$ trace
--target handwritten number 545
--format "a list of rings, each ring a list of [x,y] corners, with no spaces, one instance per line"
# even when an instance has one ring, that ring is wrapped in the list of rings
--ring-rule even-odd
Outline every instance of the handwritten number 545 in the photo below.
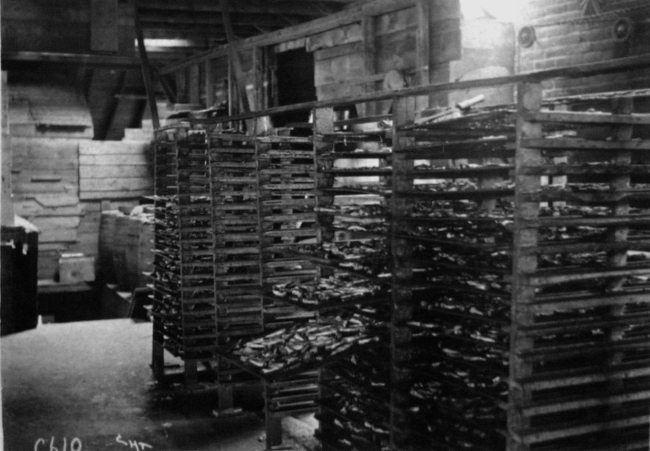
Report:
[[[132,440],[128,440],[128,442],[122,439],[121,434],[117,434],[119,435],[116,438],[116,442],[122,445],[127,446],[133,449],[135,449],[135,451],[144,451],[149,448],[153,448],[152,446],[146,443],[142,442],[137,442]]]

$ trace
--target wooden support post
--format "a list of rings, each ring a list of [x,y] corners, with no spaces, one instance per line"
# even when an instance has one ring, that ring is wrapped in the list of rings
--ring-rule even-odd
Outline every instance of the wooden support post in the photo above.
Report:
[[[214,61],[209,59],[205,61],[204,69],[205,73],[205,98],[206,108],[212,107],[215,103],[215,89],[214,91],[215,83],[213,65]]]
[[[187,75],[188,69],[184,68],[178,71],[175,75],[176,87],[176,103],[182,104],[187,103],[189,98],[188,93],[188,82],[187,84],[188,77]]]
[[[176,103],[176,90],[171,81],[170,76],[161,74],[156,68],[152,68],[152,72],[159,81],[164,92],[169,102],[173,104]]]
[[[200,94],[201,89],[200,82],[200,68],[199,64],[196,64],[189,67],[189,99],[190,103],[194,105],[198,105],[201,103]]]
[[[145,47],[143,34],[138,12],[137,1],[136,1],[134,14],[135,28],[141,64],[142,75],[150,109],[153,125],[155,129],[159,128],[160,124],[154,89],[147,52]]]
[[[396,387],[404,386],[403,381],[409,374],[408,370],[398,369],[397,361],[403,369],[408,367],[409,355],[404,353],[404,348],[408,349],[411,335],[405,324],[412,311],[409,307],[411,299],[411,293],[408,287],[413,275],[413,266],[404,260],[412,251],[412,246],[402,240],[392,239],[390,243],[391,254],[393,258],[393,281],[391,311],[391,334],[390,338],[392,371],[391,372],[391,386]],[[406,159],[404,154],[394,153],[392,164],[393,196],[391,202],[391,211],[393,218],[403,215],[406,207],[406,200],[399,198],[398,191],[410,188],[410,180],[404,175],[413,168],[413,160]],[[397,98],[392,102],[393,128],[393,148],[398,149],[411,146],[415,140],[411,137],[401,136],[398,130],[400,126],[413,123],[415,113],[414,106],[414,98]],[[405,408],[403,403],[404,393],[397,390],[391,390],[390,399],[390,435],[391,449],[402,449],[401,442],[404,437],[400,434],[406,421]],[[393,232],[396,232],[397,219],[393,219],[391,225]]]
[[[631,115],[633,111],[633,99],[629,97],[613,99],[612,114],[621,115]],[[629,226],[613,226],[608,229],[608,242],[624,242],[628,240]],[[612,165],[627,166],[632,163],[632,150],[616,150],[611,161]],[[615,251],[608,254],[607,260],[610,267],[625,267],[627,263],[627,251]],[[630,175],[617,175],[610,183],[611,191],[625,191],[630,189]],[[615,128],[615,140],[620,141],[629,141],[633,137],[633,125],[622,125]],[[611,217],[623,217],[628,215],[630,211],[629,200],[623,200],[612,206]],[[620,325],[615,327],[610,327],[607,333],[608,342],[617,342],[624,338],[625,326]],[[609,308],[609,318],[614,320],[625,314],[625,305],[614,305]],[[621,364],[624,357],[624,352],[612,352],[608,358],[608,364],[613,366]],[[613,279],[608,285],[608,291],[620,291],[627,278]],[[624,387],[622,378],[610,381],[609,388],[611,392],[619,391]],[[621,413],[621,404],[613,404],[608,406],[610,418]]]
[[[254,90],[252,93],[251,105],[254,110],[261,110],[266,107],[265,103],[264,92],[263,49],[260,47],[254,47],[252,50],[253,67],[254,79]]]
[[[1,216],[0,225],[10,227],[14,225],[14,210],[12,198],[11,175],[12,153],[8,122],[8,102],[9,96],[7,90],[7,71],[2,71],[1,91],[2,113],[1,157],[2,177],[0,212]]]
[[[228,49],[236,84],[237,86],[244,113],[247,113],[251,111],[246,89],[246,83],[239,56],[235,38],[230,18],[228,0],[220,0],[225,29],[228,40]]]
[[[538,245],[538,231],[536,227],[526,227],[524,221],[533,221],[538,218],[539,202],[526,202],[525,195],[539,191],[540,176],[523,175],[522,167],[540,165],[543,161],[542,152],[538,149],[526,148],[521,145],[523,139],[537,139],[542,137],[542,127],[540,123],[534,123],[524,120],[524,115],[538,113],[542,103],[542,86],[538,83],[521,83],[518,87],[518,107],[515,182],[515,217],[514,246],[512,254],[513,262],[510,350],[510,378],[511,386],[509,395],[508,418],[508,451],[521,451],[528,450],[527,446],[514,439],[517,430],[530,427],[530,420],[522,413],[521,404],[531,401],[531,392],[525,388],[518,388],[514,383],[532,374],[532,364],[521,357],[521,353],[532,348],[534,340],[519,329],[531,325],[534,320],[534,316],[529,307],[535,297],[535,290],[528,277],[537,271],[537,255],[523,252],[523,248]]]
[[[268,381],[264,381],[265,403],[265,419],[266,441],[266,449],[269,450],[277,446],[282,444],[282,429],[281,418],[273,414],[273,412],[269,401],[272,397],[272,390]]]
[[[219,412],[223,412],[234,408],[234,389],[232,384],[224,383],[220,382],[218,388],[218,406]]]
[[[365,16],[362,21],[363,52],[364,70],[364,74],[367,76],[375,75],[377,69],[376,66],[376,28],[375,23],[376,21],[374,16]],[[359,113],[362,116],[371,116],[376,114],[377,108],[377,103],[375,102],[362,104],[361,105]],[[375,92],[375,83],[367,83],[365,90],[367,92]]]
[[[281,418],[276,417],[267,413],[265,421],[266,421],[266,445],[267,449],[271,449],[282,444],[282,427]]]
[[[416,65],[418,72],[416,78],[418,85],[428,85],[430,82],[430,32],[431,10],[431,0],[417,0],[415,7],[418,22],[417,26],[416,43]],[[430,103],[429,96],[421,96],[416,99],[416,107],[418,111],[428,108]]]
[[[158,342],[154,340],[152,346],[152,365],[151,365],[155,380],[160,384],[164,382],[164,349],[163,345]]]
[[[198,384],[198,362],[195,360],[186,360],[184,363],[184,369],[185,385],[189,387],[190,386]]]

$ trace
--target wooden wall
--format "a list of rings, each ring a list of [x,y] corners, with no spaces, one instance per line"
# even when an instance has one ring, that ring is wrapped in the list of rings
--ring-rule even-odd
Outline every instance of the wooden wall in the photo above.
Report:
[[[12,199],[11,172],[12,159],[11,158],[11,144],[9,136],[8,117],[7,72],[2,71],[1,76],[0,98],[1,106],[1,139],[0,137],[1,153],[0,159],[1,167],[1,175],[0,222],[2,226],[14,226],[14,208]]]
[[[250,102],[254,110],[275,105],[267,87],[273,87],[272,63],[274,54],[298,48],[314,53],[315,82],[318,100],[328,100],[401,87],[464,80],[512,74],[514,70],[514,35],[512,25],[498,22],[492,18],[463,22],[459,0],[374,0],[358,4],[345,11],[307,23],[243,40],[238,45]],[[184,61],[172,64],[160,71],[165,74],[175,75],[180,96],[199,108],[209,106],[214,95],[214,84],[207,81],[215,78],[218,70],[228,70],[228,45]],[[417,110],[432,106],[443,107],[472,96],[474,91],[451,96],[446,93],[414,98]],[[487,99],[486,104],[513,102],[512,89],[482,90]],[[390,107],[390,101],[356,105],[358,112],[365,115],[387,114]],[[400,86],[386,83],[387,74],[393,79],[400,78]],[[204,80],[206,93],[200,93]],[[235,104],[232,112],[240,112]],[[235,89],[231,81],[231,93]]]
[[[118,0],[40,0],[1,0],[2,32],[2,51],[17,51],[79,53],[85,54],[95,50],[104,52],[113,50],[122,55],[133,55],[135,50],[134,45],[135,37],[132,2],[118,2]],[[102,8],[96,8],[103,3],[112,3],[117,15],[112,23],[106,23],[106,5]],[[104,23],[97,23],[97,13],[103,13]],[[106,37],[112,35],[118,41],[114,43],[107,42]],[[91,35],[91,20],[95,28]],[[113,31],[111,27],[117,27],[117,32]]]
[[[127,140],[105,142],[93,141],[93,128],[88,106],[70,78],[70,74],[53,72],[41,79],[9,74],[9,122],[11,150],[13,199],[16,213],[30,221],[40,230],[38,272],[39,279],[53,279],[57,273],[60,254],[67,252],[82,252],[90,257],[97,255],[100,213],[102,209],[129,209],[138,204],[141,196],[152,194],[152,183],[148,141],[153,134],[127,134]]]
[[[91,141],[79,143],[79,197],[83,200],[93,200],[131,198],[149,195],[153,193],[153,182],[151,148],[148,143],[135,141]]]

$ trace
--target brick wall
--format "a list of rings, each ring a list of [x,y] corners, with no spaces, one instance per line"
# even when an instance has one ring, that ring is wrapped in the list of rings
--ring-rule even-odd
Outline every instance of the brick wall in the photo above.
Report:
[[[522,25],[534,26],[537,40],[530,48],[518,46],[517,57],[518,72],[548,69],[595,62],[647,53],[650,53],[650,2],[646,0],[606,0],[601,2],[603,13],[626,8],[648,7],[611,16],[599,18],[589,22],[572,24],[557,24],[567,20],[578,19],[582,17],[580,0],[528,0],[524,8],[524,20]],[[551,97],[592,92],[645,88],[650,87],[650,70],[641,70],[622,74],[597,76],[584,79],[564,80],[556,80],[546,83],[545,96]],[[616,18],[626,16],[635,22],[635,30],[631,38],[625,42],[616,42],[612,37],[612,27]]]

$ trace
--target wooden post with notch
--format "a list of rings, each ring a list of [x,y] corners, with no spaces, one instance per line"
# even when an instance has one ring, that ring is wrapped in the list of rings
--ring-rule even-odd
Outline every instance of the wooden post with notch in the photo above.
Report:
[[[430,33],[431,8],[431,4],[430,0],[418,0],[415,6],[417,17],[416,48],[416,67],[418,72],[416,77],[418,85],[428,85],[430,82]],[[419,96],[416,100],[416,106],[418,111],[429,107],[429,96]]]
[[[153,81],[146,49],[138,10],[137,2],[136,0],[134,14],[135,28],[141,64],[142,75],[149,105],[154,129],[160,128],[160,123],[155,96]]]
[[[229,4],[228,0],[220,0],[220,4],[222,9],[222,14],[228,42],[228,50],[236,83],[244,113],[247,113],[251,111],[246,89],[246,82],[245,80],[233,30],[229,12]]]
[[[367,77],[375,75],[377,69],[376,66],[376,35],[375,16],[364,16],[361,23],[362,27],[363,49],[364,72]],[[367,103],[361,104],[361,109],[358,113],[362,116],[371,116],[376,114],[377,104],[376,102],[369,102]],[[375,90],[375,82],[369,82],[366,85],[365,92],[371,92]]]
[[[526,195],[537,193],[540,187],[540,177],[536,175],[524,175],[523,168],[543,164],[542,150],[522,147],[522,139],[538,139],[542,137],[542,127],[540,123],[526,121],[524,117],[539,112],[542,102],[542,84],[525,82],[519,84],[517,89],[518,99],[517,138],[515,162],[515,195],[514,222],[515,226],[512,256],[512,285],[510,351],[510,389],[508,407],[508,437],[507,441],[508,451],[528,451],[528,447],[519,440],[518,432],[530,427],[530,421],[522,411],[522,406],[531,401],[531,391],[517,382],[532,375],[532,364],[520,355],[533,347],[533,339],[520,329],[533,324],[534,316],[530,310],[530,304],[535,300],[535,290],[530,281],[530,276],[537,271],[538,263],[536,254],[527,252],[526,249],[536,247],[538,243],[538,227],[526,227],[524,222],[537,219],[539,212],[539,202],[525,201]]]

